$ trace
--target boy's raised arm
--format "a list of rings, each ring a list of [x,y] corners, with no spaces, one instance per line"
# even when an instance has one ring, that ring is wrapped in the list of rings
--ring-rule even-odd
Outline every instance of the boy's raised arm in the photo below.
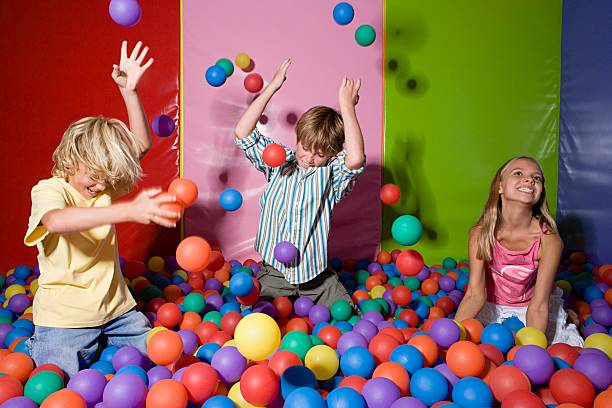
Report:
[[[358,94],[361,84],[361,80],[354,80],[347,78],[343,78],[339,92],[339,99],[341,115],[344,123],[345,143],[346,156],[345,157],[345,163],[350,169],[354,170],[358,169],[363,165],[365,158],[363,136],[357,118],[355,108],[359,98]]]

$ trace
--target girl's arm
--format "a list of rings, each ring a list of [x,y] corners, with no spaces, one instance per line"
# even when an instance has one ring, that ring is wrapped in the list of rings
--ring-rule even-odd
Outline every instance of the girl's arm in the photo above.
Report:
[[[543,234],[541,241],[540,256],[539,265],[533,297],[528,305],[526,319],[527,326],[534,327],[545,333],[547,328],[549,309],[549,300],[555,277],[561,258],[563,244],[561,239],[558,234]]]
[[[459,306],[455,316],[455,320],[460,322],[466,319],[475,317],[485,304],[486,299],[485,274],[484,261],[477,257],[477,239],[481,229],[478,225],[470,231],[468,250],[470,265],[469,281],[466,293]]]

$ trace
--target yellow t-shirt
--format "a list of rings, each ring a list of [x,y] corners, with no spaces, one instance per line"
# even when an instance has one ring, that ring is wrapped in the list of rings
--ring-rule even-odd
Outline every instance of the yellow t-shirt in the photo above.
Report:
[[[102,207],[111,205],[111,197],[107,192],[92,199],[86,199],[64,179],[59,177],[53,177],[39,182],[31,191],[32,208],[24,243],[29,246],[37,246],[39,252],[38,261],[41,274],[38,280],[39,286],[33,301],[33,320],[35,324],[48,327],[77,328],[100,326],[132,309],[136,304],[123,278],[119,264],[115,227],[109,224],[85,231],[62,234],[50,234],[41,222],[43,215],[51,210],[72,207]]]

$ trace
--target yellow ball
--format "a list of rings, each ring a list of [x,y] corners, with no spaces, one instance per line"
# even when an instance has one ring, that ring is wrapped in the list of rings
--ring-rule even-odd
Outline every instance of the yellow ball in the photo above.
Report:
[[[6,274],[6,278],[7,277],[13,274],[14,272],[14,268],[10,269]]]
[[[384,286],[378,285],[376,286],[375,286],[370,290],[370,294],[372,299],[378,298],[382,298],[383,294],[385,293],[386,289]]]
[[[228,392],[228,398],[233,401],[237,408],[261,408],[253,405],[246,401],[241,393],[240,388],[240,381],[239,381],[233,385]]]
[[[138,282],[145,280],[146,280],[146,278],[142,276],[137,276],[139,277],[134,278],[131,282],[134,287]]]
[[[164,268],[165,264],[164,259],[158,256],[154,256],[149,259],[148,264],[148,268],[152,271],[158,273],[156,272],[160,272],[165,269]]]
[[[245,53],[240,53],[236,55],[235,60],[236,65],[243,70],[248,68],[251,62],[251,60],[249,56]]]
[[[248,359],[257,361],[264,360],[275,352],[280,345],[281,335],[280,329],[275,320],[266,314],[260,313],[253,313],[242,318],[236,327],[234,335],[236,346],[241,354]]]
[[[30,281],[30,292],[34,295],[35,295],[37,291],[39,286],[38,281],[38,279],[34,279],[31,283]]]
[[[188,280],[188,276],[186,272],[183,270],[179,270],[181,269],[177,270],[173,273],[173,276],[176,275],[180,276],[184,281],[186,281]]]
[[[29,308],[28,306],[28,308],[24,310],[23,314],[32,313],[33,313],[33,309],[31,305]]]
[[[3,304],[3,308],[8,308],[9,299],[7,299]]]
[[[460,340],[466,340],[467,336],[467,334],[466,330],[463,325],[459,322],[455,320],[452,321],[459,327],[460,331]]]
[[[560,280],[556,282],[556,285],[563,290],[563,292],[567,293],[571,293],[572,287],[570,282],[566,280]]]
[[[326,345],[316,345],[308,351],[305,357],[305,366],[311,370],[314,373],[317,380],[327,380],[333,377],[336,373],[338,371],[339,363],[338,357],[334,349]]]
[[[236,343],[235,339],[231,339],[227,341],[223,344],[222,348],[223,347],[231,346],[236,347]]]
[[[146,336],[146,344],[148,345],[149,342],[152,336],[157,333],[165,330],[169,330],[166,327],[162,326],[157,326],[149,330],[149,331]]]
[[[26,294],[26,290],[24,286],[18,284],[15,284],[11,285],[6,289],[5,294],[6,300],[8,300],[13,296],[17,294]]]
[[[516,333],[515,340],[516,345],[536,345],[540,347],[545,349],[548,345],[547,339],[544,333],[540,330],[536,328],[527,326],[522,328]]]
[[[600,350],[607,354],[610,359],[612,359],[612,336],[602,333],[595,333],[588,336],[585,340],[584,348],[595,348]]]

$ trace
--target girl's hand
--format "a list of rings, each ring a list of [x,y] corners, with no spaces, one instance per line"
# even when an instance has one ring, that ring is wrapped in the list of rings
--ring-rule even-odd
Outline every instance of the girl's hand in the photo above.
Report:
[[[151,57],[143,66],[142,64],[148,52],[149,48],[145,46],[141,53],[140,50],[143,44],[140,40],[134,48],[129,58],[127,56],[127,41],[122,41],[120,62],[119,65],[113,64],[112,78],[121,90],[135,90],[140,79],[148,68],[151,66],[154,60]]]
[[[270,83],[269,86],[276,90],[280,89],[286,79],[286,73],[291,63],[291,59],[288,58],[282,62]]]
[[[163,190],[157,187],[143,190],[134,200],[129,203],[130,207],[131,217],[133,221],[142,224],[147,224],[154,223],[165,227],[172,228],[176,226],[175,220],[179,218],[181,214],[166,210],[161,209],[159,205],[166,203],[176,202],[176,198],[171,195],[159,195]]]
[[[359,94],[358,94],[361,84],[361,80],[355,80],[345,77],[342,81],[339,91],[339,103],[341,108],[346,107],[353,107],[358,103],[359,99]]]

